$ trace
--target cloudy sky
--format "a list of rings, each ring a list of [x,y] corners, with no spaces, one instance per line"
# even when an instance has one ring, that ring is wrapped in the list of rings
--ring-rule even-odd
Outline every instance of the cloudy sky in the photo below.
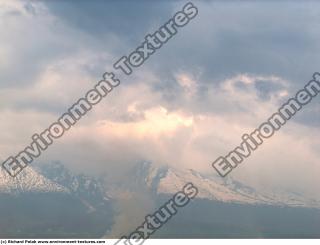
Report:
[[[226,154],[240,144],[242,135],[255,129],[310,80],[313,73],[319,71],[320,29],[320,4],[312,1],[273,1],[194,1],[200,13],[173,38],[129,77],[119,74],[122,84],[88,114],[71,130],[46,151],[36,162],[60,161],[76,171],[84,171],[94,174],[105,172],[119,175],[138,161],[147,160],[159,165],[168,165],[180,168],[191,168],[207,173],[216,174],[210,163],[220,156]],[[99,81],[104,71],[113,71],[112,64],[122,56],[127,55],[140,45],[147,33],[153,33],[177,12],[187,1],[67,1],[32,1],[0,0],[0,105],[1,119],[0,156],[2,160],[21,151],[31,142],[31,136],[44,130]],[[265,143],[248,159],[232,172],[232,176],[258,188],[291,190],[319,198],[320,171],[319,130],[320,125],[319,98],[316,98],[279,132]]]

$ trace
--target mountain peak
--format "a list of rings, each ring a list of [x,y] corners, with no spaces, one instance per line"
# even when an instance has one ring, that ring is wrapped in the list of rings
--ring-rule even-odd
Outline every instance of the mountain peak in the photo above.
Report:
[[[285,192],[273,193],[272,194],[265,192],[258,191],[254,188],[246,185],[230,177],[222,178],[213,174],[211,175],[205,175],[193,169],[183,170],[166,166],[167,167],[158,167],[148,162],[137,166],[136,175],[139,173],[141,175],[136,177],[143,181],[145,185],[151,189],[156,194],[173,194],[181,190],[181,189],[186,183],[191,182],[198,188],[199,192],[197,198],[229,203],[233,203],[257,205],[273,205],[280,206],[301,207],[320,208],[320,202],[316,200],[310,200],[298,194]]]
[[[26,192],[36,192],[40,193],[55,192],[63,192],[67,193],[68,189],[49,179],[45,177],[31,167],[28,167],[17,176],[13,178],[2,168],[0,170],[0,193],[12,194],[16,194]]]

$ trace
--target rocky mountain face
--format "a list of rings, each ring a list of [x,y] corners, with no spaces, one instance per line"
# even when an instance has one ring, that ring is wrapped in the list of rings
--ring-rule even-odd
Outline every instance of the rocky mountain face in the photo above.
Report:
[[[113,220],[112,202],[108,199],[103,188],[103,183],[91,177],[83,175],[73,175],[65,168],[61,164],[55,163],[56,164],[41,165],[41,168],[28,167],[17,176],[13,178],[6,173],[4,169],[0,169],[0,238],[11,237],[16,238],[20,237],[55,238],[67,238],[78,237],[76,238],[101,237],[111,227]]]
[[[277,193],[269,194],[259,192],[253,188],[232,179],[231,177],[223,178],[213,175],[204,175],[191,169],[187,170],[182,170],[166,167],[157,167],[149,163],[145,162],[137,164],[132,172],[132,176],[128,177],[128,182],[121,187],[124,191],[128,191],[127,187],[131,185],[140,186],[146,188],[155,195],[166,194],[173,194],[179,191],[185,183],[192,182],[199,190],[198,199],[204,199],[229,203],[268,205],[299,207],[320,208],[320,202],[317,200],[307,199],[300,195],[293,193]],[[0,194],[9,194],[16,195],[23,193],[64,193],[78,198],[92,208],[102,206],[112,199],[107,195],[107,190],[116,187],[109,183],[110,186],[105,186],[104,181],[99,179],[81,174],[76,176],[72,173],[60,163],[45,164],[39,165],[34,169],[29,166],[15,178],[10,177],[2,168],[0,171]]]
[[[38,238],[99,238],[109,233],[112,229],[121,210],[116,205],[118,201],[130,203],[142,193],[148,199],[152,199],[156,208],[161,206],[188,182],[192,182],[199,190],[198,196],[173,219],[154,235],[160,238],[178,238],[255,237],[320,237],[320,201],[308,199],[294,193],[283,192],[270,194],[262,193],[231,178],[222,178],[213,174],[204,175],[193,170],[182,170],[166,167],[158,167],[149,163],[140,163],[130,170],[128,175],[121,184],[107,181],[82,174],[76,175],[59,163],[50,163],[26,168],[15,179],[8,175],[4,170],[0,168],[0,238],[25,238],[29,237]],[[126,210],[130,216],[130,210]],[[140,194],[136,195],[138,190]]]
[[[137,182],[141,180],[141,185],[147,186],[156,200],[159,207],[180,190],[185,183],[191,182],[198,188],[199,192],[196,199],[178,212],[180,213],[172,219],[160,230],[155,233],[154,238],[259,238],[263,237],[268,238],[301,238],[305,237],[320,238],[320,201],[309,199],[297,194],[285,192],[279,193],[262,193],[231,178],[223,178],[211,174],[205,175],[199,173],[193,170],[179,170],[166,167],[158,168],[148,163],[138,165],[135,174]]]
[[[27,168],[14,178],[9,175],[3,168],[0,168],[0,194],[8,194],[17,195],[23,193],[69,193],[69,189],[47,178],[40,174],[32,168]]]
[[[156,167],[149,163],[143,163],[138,165],[134,174],[137,181],[140,181],[142,185],[148,186],[153,193],[158,195],[163,194],[173,194],[179,191],[186,183],[191,182],[198,188],[199,192],[196,199],[203,199],[228,203],[259,205],[265,205],[284,206],[295,207],[320,208],[320,201],[318,200],[308,199],[298,194],[285,192],[279,193],[262,193],[233,179],[230,177],[222,178],[213,174],[211,175],[204,175],[191,169],[187,170],[180,170],[167,167]]]
[[[103,180],[99,179],[89,176],[83,174],[75,175],[60,163],[52,163],[50,164],[39,165],[38,170],[41,175],[45,176],[45,178],[66,188],[70,194],[78,198],[83,203],[88,206],[91,211],[97,209],[102,209],[110,203],[111,199],[107,196]]]

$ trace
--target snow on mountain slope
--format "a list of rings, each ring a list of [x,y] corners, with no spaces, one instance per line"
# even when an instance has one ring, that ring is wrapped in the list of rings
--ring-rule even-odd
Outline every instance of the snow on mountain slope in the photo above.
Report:
[[[53,164],[39,164],[40,169],[34,164],[28,167],[13,179],[2,167],[0,170],[0,237],[29,238],[95,238],[102,237],[108,229],[110,230],[114,221],[114,213],[112,201],[107,199],[99,181],[92,177],[84,175],[74,175],[61,165]]]
[[[295,193],[281,192],[283,193],[271,193],[273,194],[259,192],[254,189],[234,180],[230,177],[223,178],[213,175],[209,176],[205,176],[193,170],[181,170],[170,168],[157,168],[148,163],[145,163],[140,166],[140,172],[145,175],[143,178],[146,185],[152,190],[158,194],[173,194],[181,190],[184,185],[188,182],[191,182],[198,188],[199,192],[197,197],[201,199],[205,199],[230,203],[265,205],[287,206],[296,207],[301,207],[320,208],[320,201],[308,199]]]
[[[52,194],[59,193],[64,194],[68,194],[71,198],[75,198],[85,206],[88,208],[89,212],[93,212],[99,210],[108,209],[110,200],[104,188],[102,181],[93,177],[87,176],[83,174],[75,175],[72,173],[60,163],[52,163],[48,164],[42,164],[30,166],[28,167],[14,178],[9,175],[2,167],[0,170],[0,194],[8,194],[16,196],[26,193],[35,193],[39,194],[43,193]]]
[[[33,192],[42,193],[55,192],[68,193],[69,191],[68,189],[46,178],[30,167],[28,167],[14,178],[9,175],[3,168],[0,168],[0,193],[11,194],[15,194],[27,192]]]
[[[271,203],[273,201],[265,197],[254,192],[250,193],[244,191],[240,192],[233,189],[228,186],[208,178],[204,178],[198,174],[192,171],[187,171],[179,172],[169,169],[165,178],[162,178],[159,184],[158,192],[165,193],[173,193],[181,189],[184,184],[188,182],[192,182],[199,190],[198,198],[202,198],[224,202],[246,203],[253,204]]]
[[[36,166],[40,173],[47,178],[65,187],[70,190],[71,194],[77,197],[93,210],[95,206],[96,207],[100,207],[106,204],[110,199],[106,192],[103,180],[82,174],[77,175],[73,173],[59,162],[54,162],[56,163],[43,164]]]

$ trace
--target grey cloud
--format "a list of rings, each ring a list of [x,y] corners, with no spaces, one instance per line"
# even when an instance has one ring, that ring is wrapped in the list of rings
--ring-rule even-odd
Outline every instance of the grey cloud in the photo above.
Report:
[[[67,0],[65,1],[45,1],[46,4],[51,12],[67,24],[82,31],[89,33],[102,40],[108,37],[109,33],[114,33],[124,39],[130,41],[138,41],[144,37],[145,33],[152,24],[160,19],[165,21],[166,16],[170,17],[172,5],[169,1],[128,1],[111,1],[95,0],[91,1],[81,0],[77,1]]]
[[[243,126],[246,112],[254,113],[253,106],[263,106],[263,102],[282,87],[260,80],[256,84],[257,93],[263,99],[255,104],[243,104],[231,97],[222,97],[220,88],[221,82],[237,74],[276,75],[291,82],[289,89],[292,94],[303,86],[311,78],[311,74],[319,68],[318,52],[320,35],[319,30],[320,17],[318,3],[278,2],[265,3],[261,2],[220,2],[196,1],[199,11],[199,16],[183,29],[140,68],[136,70],[134,76],[122,79],[121,91],[127,91],[132,86],[140,82],[152,87],[152,94],[138,92],[129,101],[128,94],[120,93],[121,98],[115,98],[118,92],[113,93],[108,101],[96,108],[97,114],[89,115],[87,120],[98,120],[112,118],[115,122],[142,121],[143,114],[127,114],[127,105],[141,96],[141,111],[146,108],[161,105],[170,111],[181,110],[190,114],[210,114],[219,117],[230,116],[225,121]],[[33,83],[44,68],[55,61],[72,55],[80,50],[92,50],[97,56],[101,52],[111,52],[115,58],[128,53],[137,47],[147,32],[154,31],[172,16],[173,10],[182,6],[182,2],[159,1],[155,2],[101,1],[43,1],[56,18],[54,22],[39,29],[29,23],[24,26],[25,32],[19,34],[18,30],[7,30],[13,50],[9,58],[13,60],[11,66],[0,71],[0,88],[28,86]],[[136,142],[134,138],[119,142],[110,138],[104,142],[91,141],[92,133],[89,129],[82,137],[66,138],[54,149],[47,152],[48,159],[60,159],[67,162],[75,168],[94,169],[97,173],[102,169],[113,169],[120,172],[134,160],[142,159],[146,156],[131,152],[136,147],[146,155],[154,149],[150,145],[158,142],[148,141]],[[58,113],[64,109],[61,103],[18,100],[9,109],[26,111],[30,108]],[[316,109],[320,106],[318,99],[301,112],[295,120],[308,126],[318,127],[320,120]],[[185,91],[178,83],[175,74],[181,71],[194,75],[198,86],[193,96],[188,98]],[[228,134],[228,128],[218,128],[212,123],[207,127],[213,132],[204,134],[205,141],[196,144],[206,147],[208,142],[212,145],[212,149],[223,148],[215,140],[218,133]],[[79,66],[84,72],[97,77],[101,75],[105,66],[111,65],[112,61],[102,59],[98,62],[85,66]],[[163,141],[167,147],[171,142],[174,146],[173,155],[184,149],[182,144],[188,140],[189,130],[182,130],[174,142],[172,138]],[[153,74],[157,79],[153,81],[146,76],[146,70]],[[75,135],[81,128],[82,124],[73,129]],[[31,124],[40,119],[38,118],[27,121]],[[114,114],[109,113],[108,107],[114,109]],[[162,151],[157,157],[166,157]],[[17,138],[21,138],[20,134],[13,132]],[[213,154],[211,148],[206,151]],[[241,84],[239,89],[245,89]]]

